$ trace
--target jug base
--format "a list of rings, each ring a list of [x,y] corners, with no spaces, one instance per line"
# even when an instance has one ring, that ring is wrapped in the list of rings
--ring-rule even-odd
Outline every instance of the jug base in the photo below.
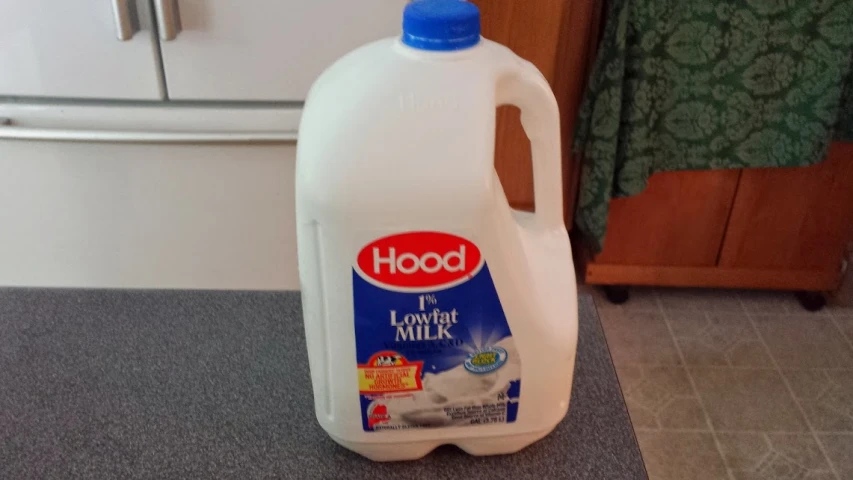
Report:
[[[502,455],[516,453],[546,436],[554,429],[550,428],[544,430],[512,435],[504,435],[492,437],[484,437],[443,441],[432,440],[398,443],[351,442],[330,435],[335,442],[346,448],[374,461],[381,462],[408,461],[422,458],[441,445],[455,445],[470,455],[479,456]]]

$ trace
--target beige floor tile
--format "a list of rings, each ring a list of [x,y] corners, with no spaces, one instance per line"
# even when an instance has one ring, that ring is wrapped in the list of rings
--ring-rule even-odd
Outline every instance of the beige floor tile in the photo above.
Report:
[[[788,368],[853,368],[853,349],[840,333],[838,329],[829,317],[818,317],[806,315],[789,315],[763,316],[755,315],[754,320],[759,332],[765,341],[772,355],[783,369]]]
[[[669,312],[667,318],[687,365],[706,366],[734,366],[769,367],[773,365],[770,357],[760,338],[754,329],[748,316],[741,313],[675,312]]]
[[[742,431],[796,432],[807,431],[807,425],[779,373],[769,369],[755,369],[716,367],[714,368],[690,368],[690,372],[694,379],[698,393],[709,415],[713,427],[719,430]]]
[[[729,478],[705,417],[710,418],[734,480],[783,479],[830,480],[853,478],[853,309],[828,308],[818,313],[806,313],[790,293],[668,289],[631,289],[631,298],[625,305],[611,305],[597,288],[593,293],[651,480]],[[841,477],[836,477],[820,448],[821,444]],[[819,445],[809,431],[809,423],[815,428],[821,441]],[[774,361],[782,367],[784,377],[774,368]],[[679,347],[687,365],[680,365]],[[695,383],[697,392],[693,390],[687,368]],[[795,401],[788,389],[788,384],[794,392]]]
[[[811,434],[721,433],[717,435],[726,462],[737,480],[818,479],[830,480],[835,478],[829,465],[821,450],[819,445]]]
[[[831,471],[828,472],[824,471],[818,472],[811,472],[806,475],[802,480],[838,480],[838,477]],[[797,478],[795,477],[775,477],[778,479],[793,478]]]
[[[853,479],[853,434],[819,434],[818,438],[822,444],[840,479],[845,480]]]
[[[830,314],[838,318],[853,318],[853,305],[841,305],[829,304],[826,309]]]
[[[791,314],[806,313],[799,303],[796,298],[791,292],[779,291],[744,290],[740,292],[741,301],[747,312],[761,314]]]
[[[656,291],[652,288],[636,287],[630,288],[630,297],[628,301],[620,305],[612,304],[606,297],[600,286],[585,286],[593,296],[596,306],[600,309],[610,309],[643,312],[660,312],[660,308],[658,304]]]
[[[721,480],[728,479],[725,466],[716,447],[712,434],[708,433],[662,431],[657,432],[645,431],[638,431],[637,436],[650,480]]]
[[[679,429],[709,429],[699,400],[692,387],[684,367],[670,366],[621,366],[617,368],[620,382],[634,427],[652,429],[664,428]]]
[[[738,291],[713,289],[690,289],[668,288],[658,290],[658,297],[663,308],[667,311],[697,311],[720,312],[744,312]]]
[[[661,365],[677,365],[681,363],[679,355],[662,314],[646,312],[633,312],[622,310],[603,310],[599,312],[614,363],[618,365],[636,365],[640,364]]]
[[[849,317],[840,316],[833,314],[833,321],[840,331],[841,331],[848,341],[849,345],[853,345],[853,316]]]
[[[829,432],[853,432],[853,370],[794,370],[792,371],[783,371],[813,428],[818,431]]]
[[[811,472],[804,476],[802,480],[838,480],[838,477],[831,471],[821,471],[819,472]],[[793,479],[798,477],[774,477],[777,479],[782,479],[791,478]],[[739,478],[735,480],[740,480]]]

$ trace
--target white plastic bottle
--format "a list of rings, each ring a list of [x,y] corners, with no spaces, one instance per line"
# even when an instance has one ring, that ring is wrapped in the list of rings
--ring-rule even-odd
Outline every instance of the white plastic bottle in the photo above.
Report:
[[[371,43],[343,57],[320,77],[310,92],[300,127],[296,181],[299,263],[308,354],[318,421],[336,442],[371,459],[383,461],[420,458],[441,444],[454,444],[475,456],[516,452],[548,434],[567,414],[577,341],[577,299],[571,252],[562,214],[559,110],[548,84],[537,69],[502,46],[481,38],[477,6],[460,0],[418,0],[406,6],[403,36]],[[535,215],[511,210],[494,169],[495,108],[502,104],[518,105],[532,146],[536,210]]]

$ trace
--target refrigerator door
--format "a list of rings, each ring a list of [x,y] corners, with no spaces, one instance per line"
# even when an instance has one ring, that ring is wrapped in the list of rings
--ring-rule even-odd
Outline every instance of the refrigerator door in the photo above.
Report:
[[[381,38],[400,35],[402,11],[408,0],[307,0],[291,1],[269,0],[238,1],[234,0],[154,0],[158,20],[164,69],[170,98],[188,100],[250,100],[303,101],[315,78],[335,60],[361,45]]]
[[[150,5],[144,0],[57,1],[53,0],[5,0],[0,3],[0,96],[33,96],[124,99],[161,99],[164,93],[160,83],[159,61]]]
[[[21,286],[140,288],[261,289],[297,289],[298,283],[296,260],[293,179],[296,129],[300,113],[298,109],[266,108],[191,108],[0,104],[0,118],[9,119],[0,128],[0,263],[0,286]]]

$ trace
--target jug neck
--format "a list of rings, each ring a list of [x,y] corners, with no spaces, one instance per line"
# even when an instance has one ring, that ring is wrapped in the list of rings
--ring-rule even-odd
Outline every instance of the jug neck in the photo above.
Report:
[[[406,57],[430,61],[457,61],[462,60],[479,55],[489,41],[481,37],[479,42],[475,45],[464,49],[448,51],[432,51],[411,47],[398,38],[395,43],[394,48],[397,52]]]

